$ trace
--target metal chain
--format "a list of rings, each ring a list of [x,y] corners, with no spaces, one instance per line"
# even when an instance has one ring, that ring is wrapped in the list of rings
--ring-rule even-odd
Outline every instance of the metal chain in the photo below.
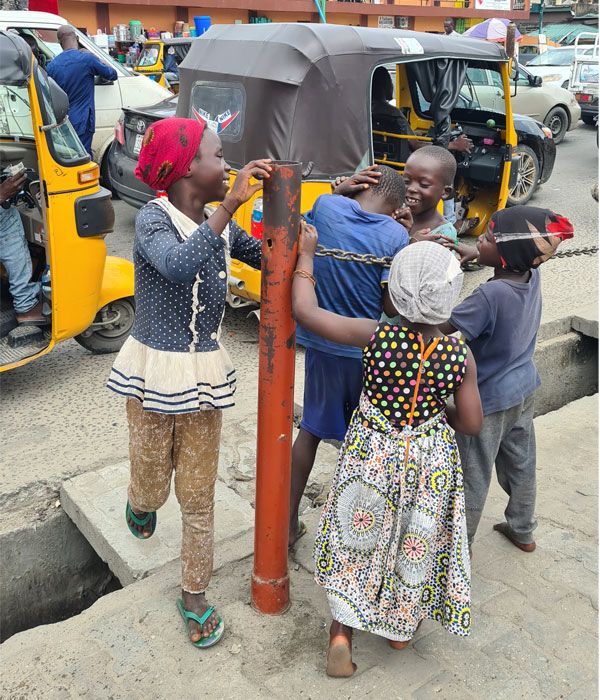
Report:
[[[379,265],[383,267],[390,267],[392,262],[393,257],[383,257],[379,258],[372,254],[361,254],[339,249],[327,249],[318,244],[315,255],[321,257],[332,257],[337,260],[349,262],[355,262],[370,265]],[[570,249],[559,251],[554,254],[553,258],[567,258],[582,255],[594,255],[598,253],[598,246],[591,246],[586,248],[574,249]]]

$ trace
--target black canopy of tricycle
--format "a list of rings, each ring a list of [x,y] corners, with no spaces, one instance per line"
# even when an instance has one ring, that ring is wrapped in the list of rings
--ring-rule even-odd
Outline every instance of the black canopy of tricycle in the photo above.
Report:
[[[32,53],[28,44],[16,32],[0,30],[0,84],[11,86],[23,86],[27,85],[31,73],[32,61]]]
[[[192,42],[190,50],[180,67],[179,116],[189,116],[202,105],[194,104],[199,84],[239,85],[243,98],[243,129],[232,139],[225,128],[221,134],[226,158],[236,167],[258,157],[302,161],[311,178],[328,177],[353,170],[368,163],[370,155],[370,95],[372,75],[376,66],[388,63],[432,62],[432,80],[448,81],[450,73],[463,81],[450,67],[448,59],[465,67],[467,61],[502,63],[508,60],[503,48],[493,43],[465,38],[389,29],[374,29],[336,25],[273,23],[252,25],[214,25],[200,38]],[[453,90],[458,97],[460,85]]]

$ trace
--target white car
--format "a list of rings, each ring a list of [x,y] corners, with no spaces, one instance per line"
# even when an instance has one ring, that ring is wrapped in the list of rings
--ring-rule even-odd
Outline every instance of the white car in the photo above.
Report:
[[[540,54],[531,60],[527,65],[527,69],[534,75],[542,77],[544,85],[551,85],[555,87],[566,88],[568,87],[572,64],[575,56],[575,46],[565,46],[550,49],[544,53]],[[581,55],[592,54],[593,49],[590,45],[589,49],[580,47],[578,50]]]
[[[106,155],[114,136],[114,126],[125,107],[133,108],[159,102],[171,96],[170,92],[147,77],[135,73],[113,59],[86,36],[75,29],[80,43],[84,48],[115,69],[119,79],[113,83],[100,82],[95,88],[96,130],[92,143],[92,151],[96,162],[100,165],[103,181],[108,182],[108,167]],[[0,11],[0,29],[8,30],[13,29],[22,35],[28,35],[34,38],[42,55],[42,61],[49,61],[62,51],[57,38],[57,31],[60,26],[70,23],[65,19],[53,14],[31,11]]]
[[[566,89],[547,85],[530,73],[523,66],[518,65],[518,80],[511,82],[511,104],[514,112],[528,116],[542,123],[550,129],[555,143],[561,143],[567,131],[577,128],[581,114],[581,109],[573,94]],[[468,68],[467,76],[481,105],[495,111],[503,111],[505,102],[502,81],[499,73],[488,69],[478,68]]]

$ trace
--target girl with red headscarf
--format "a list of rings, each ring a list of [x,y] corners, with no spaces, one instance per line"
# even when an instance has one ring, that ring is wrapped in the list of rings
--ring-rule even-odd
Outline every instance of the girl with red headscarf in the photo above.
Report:
[[[195,119],[170,118],[153,123],[145,134],[135,175],[151,188],[167,194],[147,203],[137,214],[134,250],[136,316],[132,332],[115,361],[108,382],[109,388],[127,399],[131,471],[126,510],[127,527],[139,540],[151,537],[157,525],[156,511],[167,501],[173,472],[175,491],[182,513],[182,598],[177,605],[188,627],[191,641],[196,647],[208,647],[218,642],[224,631],[223,622],[204,596],[213,568],[213,510],[223,408],[234,406],[235,370],[219,340],[227,293],[229,260],[233,257],[259,269],[261,261],[260,242],[246,234],[232,219],[236,210],[262,187],[250,182],[251,177],[262,179],[270,177],[270,160],[254,160],[238,172],[233,187],[229,191],[229,165],[225,162],[219,137]],[[208,202],[221,202],[213,212],[206,209]]]

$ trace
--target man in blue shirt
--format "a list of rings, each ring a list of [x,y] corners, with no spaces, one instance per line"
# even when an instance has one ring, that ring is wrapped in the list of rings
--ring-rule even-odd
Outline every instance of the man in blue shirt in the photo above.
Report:
[[[299,504],[313,465],[319,443],[324,439],[343,440],[352,414],[358,403],[362,386],[362,354],[360,349],[334,343],[298,327],[296,340],[306,347],[303,418],[292,450],[292,479],[290,513],[290,545],[303,533],[298,518]],[[325,247],[390,258],[409,243],[407,229],[395,219],[401,219],[405,196],[404,182],[400,174],[387,166],[378,166],[378,171],[370,169],[350,179],[336,190],[336,194],[320,196],[305,219],[317,229],[320,244]],[[379,319],[382,311],[383,287],[386,283],[389,269],[383,266],[336,260],[332,257],[315,257],[314,274],[317,281],[316,291],[320,307],[348,317]],[[366,186],[355,181],[377,183]]]
[[[57,36],[63,52],[55,57],[48,65],[47,72],[65,92],[69,99],[70,106],[68,116],[84,147],[93,159],[91,146],[93,136],[95,132],[95,104],[94,99],[95,75],[111,82],[118,79],[117,71],[109,65],[101,61],[90,52],[79,50],[78,40],[74,28],[69,25],[63,25],[58,29]]]

